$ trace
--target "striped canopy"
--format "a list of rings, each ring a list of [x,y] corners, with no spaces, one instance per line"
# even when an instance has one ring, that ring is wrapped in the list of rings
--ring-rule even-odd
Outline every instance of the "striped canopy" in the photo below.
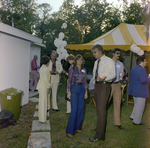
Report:
[[[123,23],[122,23],[116,27],[103,35],[99,37],[88,43],[84,44],[68,44],[66,47],[66,49],[75,50],[82,50],[87,49],[85,50],[90,50],[93,45],[98,44],[102,45],[105,50],[111,50],[109,49],[119,48],[126,51],[129,50],[130,50],[130,46],[133,44],[135,44],[143,50],[150,51],[150,38],[147,43],[146,36],[146,27],[142,25],[135,25]]]

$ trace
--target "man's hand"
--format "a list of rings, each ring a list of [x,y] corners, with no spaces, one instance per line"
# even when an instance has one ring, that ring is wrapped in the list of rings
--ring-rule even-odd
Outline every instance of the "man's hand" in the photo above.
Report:
[[[102,78],[98,76],[98,80],[101,81],[105,80],[107,77],[105,76]]]
[[[50,70],[50,74],[53,74],[55,72],[51,71]]]
[[[53,73],[58,74],[60,73],[57,71]]]

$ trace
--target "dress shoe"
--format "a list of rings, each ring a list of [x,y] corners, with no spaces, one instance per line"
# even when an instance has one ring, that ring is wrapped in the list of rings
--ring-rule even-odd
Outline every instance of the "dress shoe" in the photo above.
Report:
[[[146,124],[142,122],[138,124],[137,124],[133,122],[134,125],[143,125]]]
[[[93,137],[94,138],[90,138],[88,139],[92,142],[98,141],[98,139],[96,139]]]
[[[32,91],[30,88],[29,91]]]
[[[122,130],[124,130],[124,128],[120,125],[117,127]]]
[[[34,92],[38,91],[39,90],[34,90]]]
[[[74,136],[71,134],[66,133],[69,138],[72,138]]]
[[[130,120],[133,120],[133,118],[130,118]]]
[[[58,109],[51,109],[54,111],[61,111]]]
[[[81,130],[76,130],[77,133],[81,133]]]

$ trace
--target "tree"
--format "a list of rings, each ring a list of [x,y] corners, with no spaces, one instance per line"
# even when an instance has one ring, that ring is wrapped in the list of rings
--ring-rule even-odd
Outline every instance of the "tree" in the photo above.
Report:
[[[122,12],[123,14],[123,21],[126,23],[132,24],[143,25],[144,23],[144,18],[146,10],[145,7],[141,6],[141,4],[135,1],[134,3],[131,3],[129,7],[126,6]]]
[[[75,13],[75,17],[78,23],[80,29],[82,33],[83,38],[83,42],[85,43],[89,42],[94,39],[98,37],[110,29],[111,29],[117,26],[121,21],[121,15],[119,14],[119,10],[114,8],[112,10],[112,6],[104,0],[101,2],[98,0],[83,0],[83,5],[81,5],[79,9],[77,9]]]
[[[37,6],[37,12],[36,10],[37,17],[35,27],[36,32],[35,33],[37,36],[43,39],[44,39],[47,34],[49,34],[50,30],[49,29],[50,16],[50,12],[52,9],[52,7],[47,3],[43,3]]]
[[[33,28],[36,16],[35,18],[35,16],[34,11],[35,13],[36,4],[34,0],[5,0],[1,0],[1,4],[2,6],[0,10],[1,16],[1,21],[6,24],[11,25],[14,20],[14,26],[17,28],[32,34],[33,32]]]

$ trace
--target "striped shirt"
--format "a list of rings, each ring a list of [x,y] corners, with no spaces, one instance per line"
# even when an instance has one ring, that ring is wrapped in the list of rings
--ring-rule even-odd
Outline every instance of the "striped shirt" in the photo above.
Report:
[[[81,70],[79,70],[77,66],[75,66],[69,69],[68,82],[67,86],[68,90],[69,91],[70,91],[72,83],[82,83],[83,84],[86,91],[87,91],[87,72],[85,68],[81,68]]]

